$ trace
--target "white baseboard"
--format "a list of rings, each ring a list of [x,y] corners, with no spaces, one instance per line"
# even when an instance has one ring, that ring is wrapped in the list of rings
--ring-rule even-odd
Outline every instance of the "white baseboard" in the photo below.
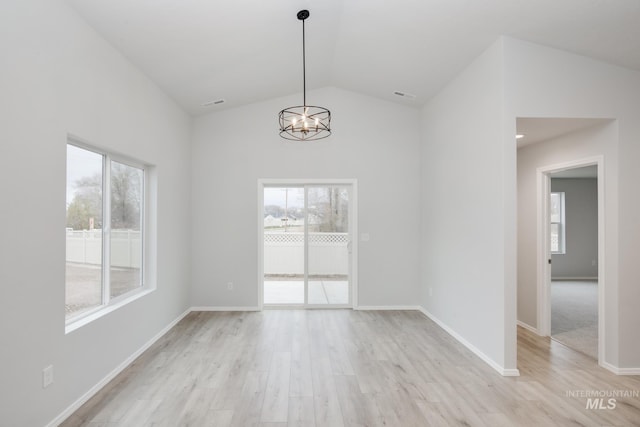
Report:
[[[361,306],[354,307],[354,310],[365,311],[369,310],[370,311],[382,311],[386,310],[393,311],[400,311],[398,310],[407,311],[413,311],[420,310],[420,306],[365,306],[359,305]]]
[[[519,320],[517,321],[517,325],[523,327],[523,328],[528,330],[531,332],[535,333],[536,335],[540,335],[539,331],[534,327],[526,323]]]
[[[55,418],[45,427],[57,427],[69,417],[84,404],[133,362],[137,358],[176,325],[180,321],[192,311],[192,309],[188,309],[165,327],[146,343],[126,359],[90,389],[82,396]]]
[[[640,375],[640,368],[619,368],[612,365],[606,362],[599,362],[599,365],[604,368],[617,375]]]
[[[617,370],[616,374],[619,375],[632,375],[630,376],[640,375],[640,368],[617,368]]]
[[[260,311],[259,307],[246,306],[234,307],[228,306],[230,307],[224,306],[197,306],[192,308],[189,310],[193,312],[200,311],[231,312],[252,311]]]
[[[551,280],[554,281],[579,281],[583,280],[588,281],[597,281],[599,277],[595,276],[597,277],[552,277]]]
[[[250,306],[197,306],[191,308],[191,311],[197,312],[198,311],[227,311],[231,312],[250,311],[260,311],[260,307]],[[420,310],[420,306],[407,306],[391,305],[389,306],[357,306],[352,309],[356,310],[367,311],[367,310],[374,311],[383,311],[381,310],[397,311],[401,310],[412,311]],[[284,305],[274,306],[264,307],[264,310],[271,309],[304,308],[302,307],[296,307]],[[348,306],[338,308],[349,308]]]
[[[497,363],[492,359],[449,327],[444,323],[430,313],[425,308],[421,307],[418,309],[425,315],[467,348],[482,360],[503,376],[519,376],[520,374],[518,369],[507,369]]]

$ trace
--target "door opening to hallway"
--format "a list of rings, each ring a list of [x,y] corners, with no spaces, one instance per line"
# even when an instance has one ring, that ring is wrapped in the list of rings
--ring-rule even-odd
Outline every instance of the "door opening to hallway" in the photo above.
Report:
[[[611,173],[616,167],[615,143],[617,135],[617,121],[607,118],[518,117],[516,121],[517,143],[518,207],[518,325],[538,335],[551,338],[551,348],[562,352],[569,348],[579,351],[606,368],[607,338],[608,324],[617,317],[607,308],[606,297],[611,294],[610,277],[615,277],[615,269],[606,268],[615,257],[616,235],[612,232],[611,214],[612,198],[607,196],[616,185]]]
[[[550,228],[551,276],[550,287],[551,319],[550,337],[597,360],[598,356],[598,173],[596,164],[550,173]]]

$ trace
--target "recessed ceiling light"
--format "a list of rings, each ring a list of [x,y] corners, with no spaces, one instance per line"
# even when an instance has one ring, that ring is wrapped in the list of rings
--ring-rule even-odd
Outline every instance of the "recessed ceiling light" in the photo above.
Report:
[[[219,105],[225,103],[225,100],[223,99],[216,99],[218,100],[213,100],[205,102],[201,104],[204,107],[208,107],[214,105]]]
[[[403,97],[410,99],[415,99],[416,97],[416,95],[400,91],[394,91],[393,94],[398,96]]]
[[[520,139],[524,138],[525,135],[523,134],[516,134],[516,139]]]

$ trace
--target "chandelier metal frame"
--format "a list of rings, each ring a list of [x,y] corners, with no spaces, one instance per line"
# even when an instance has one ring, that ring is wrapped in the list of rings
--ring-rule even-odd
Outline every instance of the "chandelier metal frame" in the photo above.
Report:
[[[302,21],[303,63],[303,105],[288,107],[279,112],[280,135],[283,139],[298,141],[310,141],[323,139],[331,135],[330,123],[331,121],[331,112],[326,108],[318,106],[307,105],[306,98],[306,57],[305,34],[305,21],[310,15],[308,10],[300,10],[297,14],[297,18]]]

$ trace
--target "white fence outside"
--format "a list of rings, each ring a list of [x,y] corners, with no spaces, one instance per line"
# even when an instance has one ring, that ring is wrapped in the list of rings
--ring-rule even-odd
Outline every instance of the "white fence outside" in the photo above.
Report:
[[[279,232],[265,232],[264,239],[264,273],[271,275],[304,275],[304,232]],[[347,275],[349,268],[349,259],[348,248],[349,238],[348,233],[309,233],[309,274],[318,275]],[[100,265],[102,261],[102,230],[88,230],[80,231],[68,230],[66,238],[66,260],[69,262]],[[140,268],[141,262],[141,238],[139,231],[121,230],[111,230],[111,265],[117,267]]]
[[[68,230],[66,236],[66,258],[67,262],[100,265],[102,261],[102,230],[97,229],[95,230],[84,230],[82,231]],[[110,243],[111,247],[111,266],[115,267],[140,268],[142,251],[141,240],[141,233],[138,231],[124,230],[112,230]]]
[[[266,231],[264,235],[264,274],[273,275],[283,274],[288,275],[304,275],[304,232],[270,232]],[[309,274],[316,275],[347,275],[349,270],[349,258],[348,249],[349,237],[348,233],[309,233]]]

